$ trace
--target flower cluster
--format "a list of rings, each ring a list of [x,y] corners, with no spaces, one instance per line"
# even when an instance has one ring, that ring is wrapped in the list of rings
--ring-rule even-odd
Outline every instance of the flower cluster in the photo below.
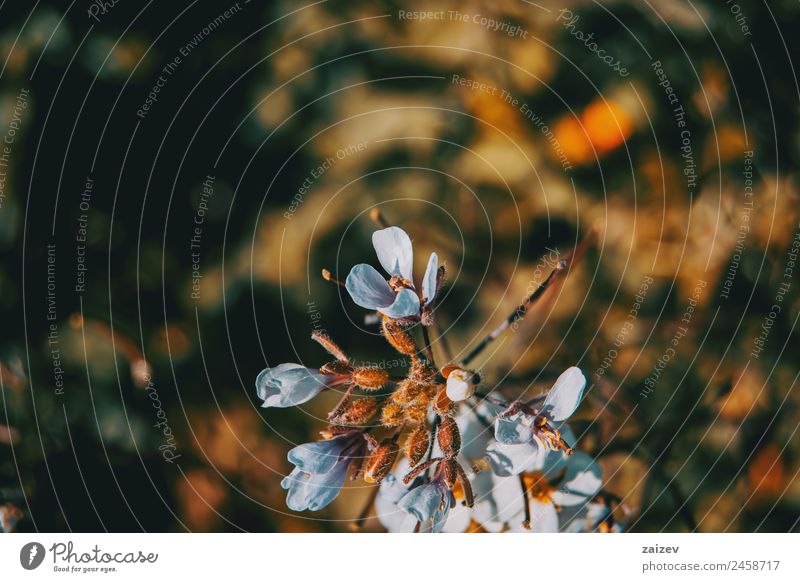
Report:
[[[566,422],[579,406],[587,380],[576,366],[564,371],[544,396],[530,400],[510,400],[478,392],[483,379],[468,364],[486,345],[519,320],[550,283],[567,270],[569,259],[562,260],[548,279],[492,333],[459,362],[436,366],[429,331],[439,329],[435,315],[446,271],[435,252],[431,254],[421,281],[413,279],[413,246],[407,232],[394,226],[375,231],[371,239],[386,277],[369,264],[354,265],[344,282],[337,281],[326,271],[323,276],[343,286],[357,305],[376,312],[386,342],[409,361],[404,377],[394,377],[376,365],[357,366],[329,336],[316,332],[311,335],[334,359],[314,370],[291,362],[261,371],[255,384],[264,408],[301,405],[324,391],[340,391],[342,396],[327,416],[329,425],[321,432],[322,440],[293,447],[287,455],[294,468],[281,484],[287,491],[287,505],[294,511],[321,510],[335,499],[348,477],[377,485],[373,504],[379,521],[391,532],[460,532],[468,530],[546,532],[567,531],[619,531],[624,525],[613,518],[621,501],[602,489],[601,471],[590,455],[575,450],[575,437]]]

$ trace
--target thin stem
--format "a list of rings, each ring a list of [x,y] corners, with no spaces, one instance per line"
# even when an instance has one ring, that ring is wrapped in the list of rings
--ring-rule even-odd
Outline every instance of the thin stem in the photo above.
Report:
[[[563,259],[559,263],[542,283],[499,325],[478,344],[462,361],[462,365],[466,366],[476,357],[492,342],[515,323],[524,317],[528,310],[543,294],[550,285],[557,275],[566,269],[566,263]]]
[[[433,351],[428,330],[426,326],[420,326],[422,329],[424,348],[428,359],[431,365],[436,368]]]
[[[378,208],[373,208],[370,212],[370,218],[375,222],[382,228],[386,228],[390,226],[385,219],[381,212]]]
[[[528,489],[525,483],[524,477],[521,473],[518,477],[522,490],[523,496],[524,512],[524,516],[523,527],[526,529],[530,529],[531,525],[531,517],[530,510],[529,493]]]
[[[333,410],[328,413],[328,419],[331,420],[336,418],[343,412],[345,407],[349,401],[354,390],[355,387],[352,383],[345,392],[339,402],[334,408]]]
[[[582,258],[588,248],[594,241],[597,235],[596,230],[591,230],[585,238],[570,252],[562,258],[544,282],[526,298],[524,302],[474,348],[462,361],[462,366],[466,366],[477,356],[493,341],[516,322],[523,318],[532,305],[541,297],[557,276],[567,271],[570,266]]]
[[[440,343],[441,349],[444,354],[445,358],[448,363],[452,361],[452,353],[445,335],[442,330],[442,328],[438,321],[438,318],[434,317],[433,326],[437,337],[437,341]]]
[[[331,282],[341,287],[345,287],[345,282],[335,278],[332,274],[330,270],[323,268],[321,272],[323,279],[329,282]]]
[[[358,531],[362,529],[367,518],[373,506],[375,500],[380,488],[379,486],[372,487],[372,489],[362,510],[359,515],[351,526],[354,531]]]

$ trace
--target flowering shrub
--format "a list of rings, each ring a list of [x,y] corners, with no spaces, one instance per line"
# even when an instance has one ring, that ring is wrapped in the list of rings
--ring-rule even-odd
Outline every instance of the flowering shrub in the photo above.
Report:
[[[520,319],[553,281],[562,276],[580,253],[579,249],[559,262],[548,278],[499,326],[461,361],[435,365],[429,329],[438,330],[435,313],[446,271],[432,252],[422,279],[414,281],[412,244],[407,232],[395,226],[374,231],[372,242],[386,277],[369,264],[354,265],[343,284],[325,270],[324,277],[344,287],[356,305],[377,312],[385,341],[409,361],[405,377],[394,377],[376,365],[357,366],[328,335],[315,331],[312,336],[334,359],[315,370],[290,362],[263,370],[256,379],[256,390],[265,408],[301,405],[326,390],[342,391],[341,399],[327,415],[328,426],[321,431],[322,440],[293,447],[287,456],[295,468],[282,480],[289,508],[296,511],[323,509],[336,498],[348,476],[376,485],[374,508],[381,523],[391,532],[460,532],[479,529],[494,532],[620,531],[623,525],[612,517],[620,499],[602,490],[601,469],[588,454],[575,451],[576,439],[566,422],[580,404],[587,380],[576,366],[563,371],[547,394],[531,400],[512,400],[479,392],[482,377],[468,365],[491,342]]]

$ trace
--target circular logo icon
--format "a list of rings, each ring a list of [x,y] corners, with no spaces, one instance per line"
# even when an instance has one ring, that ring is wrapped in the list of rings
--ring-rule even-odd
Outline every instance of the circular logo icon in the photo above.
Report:
[[[40,566],[44,559],[46,552],[44,546],[37,542],[30,542],[23,546],[20,552],[20,562],[23,568],[27,570],[33,570]]]

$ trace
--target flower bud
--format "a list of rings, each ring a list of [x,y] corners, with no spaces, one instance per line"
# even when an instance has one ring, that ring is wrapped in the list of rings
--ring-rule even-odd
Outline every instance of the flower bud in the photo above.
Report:
[[[375,450],[369,458],[367,462],[364,474],[364,480],[369,483],[378,483],[390,472],[399,452],[399,447],[396,442],[389,440],[384,440]]]
[[[405,443],[404,448],[405,454],[409,461],[410,467],[416,466],[423,458],[427,452],[430,446],[430,433],[427,427],[421,426],[410,434]]]
[[[370,397],[356,398],[350,402],[342,413],[337,416],[335,420],[339,424],[353,426],[364,425],[375,413],[377,409],[377,403],[376,399]]]
[[[441,387],[434,401],[434,410],[441,416],[447,416],[451,414],[455,411],[455,405],[447,396],[445,387]]]
[[[389,403],[385,404],[382,410],[381,419],[382,424],[387,427],[397,427],[404,423],[405,418],[403,407],[398,404],[390,401]]]
[[[475,375],[471,372],[461,369],[456,369],[449,372],[447,377],[446,392],[449,399],[454,402],[459,402],[465,400],[470,397],[475,393],[477,386]]]
[[[349,375],[352,371],[352,367],[347,363],[336,360],[325,364],[320,368],[320,373],[328,375]]]
[[[383,317],[382,328],[385,337],[392,347],[402,354],[413,356],[417,353],[417,346],[410,334],[404,329],[402,325],[387,317]]]
[[[405,379],[399,383],[397,389],[392,396],[392,400],[402,405],[408,405],[417,400],[424,395],[425,389],[424,385],[409,379]]]
[[[405,408],[406,421],[410,424],[414,425],[421,424],[425,421],[428,415],[428,403],[424,400],[417,400]]]
[[[425,359],[415,358],[412,362],[412,364],[408,374],[408,378],[420,383],[427,384],[434,382],[436,372]]]
[[[382,387],[388,381],[389,377],[388,372],[376,367],[361,367],[352,371],[352,381],[361,388],[367,390],[376,390]]]
[[[461,446],[461,435],[455,420],[451,417],[444,417],[438,430],[437,439],[439,446],[446,457],[454,457],[459,453]]]

